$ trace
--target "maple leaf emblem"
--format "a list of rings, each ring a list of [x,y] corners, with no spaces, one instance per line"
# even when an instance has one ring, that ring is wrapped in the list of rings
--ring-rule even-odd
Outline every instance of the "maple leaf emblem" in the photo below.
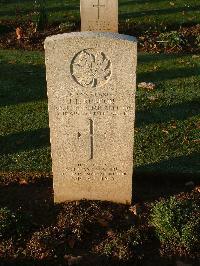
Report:
[[[111,75],[111,63],[110,61],[103,52],[96,51],[92,49],[87,49],[80,52],[76,55],[72,61],[71,70],[72,75],[76,82],[80,84],[81,86],[86,87],[91,87],[93,88],[102,86],[107,83]]]

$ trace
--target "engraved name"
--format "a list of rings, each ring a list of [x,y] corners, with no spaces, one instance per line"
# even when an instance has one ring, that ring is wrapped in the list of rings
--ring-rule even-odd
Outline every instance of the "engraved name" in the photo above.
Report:
[[[96,93],[91,95],[87,93],[74,93],[74,96],[71,92],[68,96],[62,97],[62,103],[59,108],[56,105],[55,108],[58,112],[58,115],[66,116],[71,115],[69,116],[88,115],[96,115],[94,116],[103,115],[121,115],[125,116],[132,115],[134,108],[134,107],[130,105],[128,106],[122,106],[116,99],[112,93]]]

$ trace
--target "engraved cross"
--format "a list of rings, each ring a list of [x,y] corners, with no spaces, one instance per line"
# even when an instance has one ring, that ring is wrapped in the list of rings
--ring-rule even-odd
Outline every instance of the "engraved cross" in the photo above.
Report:
[[[101,5],[100,2],[100,0],[98,0],[98,4],[94,5],[93,6],[93,7],[97,7],[98,9],[98,21],[100,18],[100,9],[101,7],[105,7],[105,5]]]
[[[91,149],[90,156],[90,160],[92,160],[94,156],[94,123],[92,119],[90,119],[90,151]]]

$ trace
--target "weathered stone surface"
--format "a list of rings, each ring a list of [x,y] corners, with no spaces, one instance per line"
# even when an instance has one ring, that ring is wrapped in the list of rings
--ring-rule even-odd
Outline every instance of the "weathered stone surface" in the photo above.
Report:
[[[134,131],[135,102],[137,47],[135,38],[129,36],[111,33],[72,33],[48,37],[45,42],[45,50],[47,77],[49,114],[51,138],[52,162],[54,181],[54,194],[56,202],[86,199],[106,200],[115,202],[130,203],[132,194],[133,149]]]
[[[89,31],[110,32],[118,32],[118,0],[82,0],[80,1],[81,5],[81,30],[84,31]]]

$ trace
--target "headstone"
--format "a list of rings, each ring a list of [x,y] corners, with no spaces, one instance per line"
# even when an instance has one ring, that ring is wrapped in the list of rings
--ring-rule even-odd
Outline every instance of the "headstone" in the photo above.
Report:
[[[84,31],[109,32],[118,32],[118,0],[81,0],[81,30]]]
[[[132,190],[133,155],[135,103],[137,45],[134,37],[112,33],[100,33],[86,32],[84,33],[70,33],[48,37],[45,42],[45,52],[47,76],[49,116],[53,173],[54,191],[55,202],[59,202],[85,199],[92,200],[103,200],[131,204]]]

